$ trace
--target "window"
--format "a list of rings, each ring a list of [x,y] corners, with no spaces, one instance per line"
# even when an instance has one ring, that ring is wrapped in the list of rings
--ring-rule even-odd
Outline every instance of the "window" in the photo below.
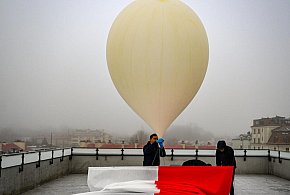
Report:
[[[286,148],[286,151],[289,152],[289,148]]]
[[[258,138],[258,143],[260,143],[260,138]]]
[[[256,133],[256,129],[254,129],[254,135]]]
[[[255,144],[256,140],[254,137],[254,142]]]
[[[258,129],[258,134],[260,134],[260,129]]]

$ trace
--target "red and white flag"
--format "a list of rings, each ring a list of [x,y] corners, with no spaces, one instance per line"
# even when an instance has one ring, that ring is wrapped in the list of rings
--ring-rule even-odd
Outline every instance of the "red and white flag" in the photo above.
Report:
[[[88,185],[91,192],[79,194],[80,195],[117,194],[147,194],[168,195],[181,194],[185,195],[189,194],[204,195],[227,195],[229,194],[232,181],[233,167],[227,166],[220,167],[214,166],[161,166],[159,167],[89,167],[88,176]]]

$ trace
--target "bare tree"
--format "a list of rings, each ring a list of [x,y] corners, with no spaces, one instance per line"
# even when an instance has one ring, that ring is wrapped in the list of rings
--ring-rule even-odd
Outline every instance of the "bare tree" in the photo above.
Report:
[[[149,139],[149,133],[143,130],[138,130],[137,132],[130,137],[129,141],[131,144],[138,143],[142,145],[144,145]]]

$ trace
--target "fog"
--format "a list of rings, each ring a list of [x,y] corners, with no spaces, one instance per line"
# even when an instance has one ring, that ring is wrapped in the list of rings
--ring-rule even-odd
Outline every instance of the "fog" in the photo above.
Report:
[[[149,126],[136,114],[130,108],[120,96],[112,83],[107,67],[105,54],[107,37],[110,27],[118,13],[132,1],[127,0],[63,1],[65,0],[43,1],[0,0],[0,128],[12,128],[24,131],[28,129],[48,131],[74,128],[87,129],[104,129],[109,132],[113,133],[130,135],[140,129],[150,130]],[[187,1],[183,1],[196,12],[204,24],[209,39],[210,53],[209,65],[205,79],[197,95],[184,111],[172,124],[176,126],[181,125],[193,125],[216,135],[228,135],[232,136],[249,131],[253,119],[265,117],[281,116],[290,117],[290,92],[289,88],[290,78],[290,1],[265,0],[247,1],[242,0],[230,1]]]

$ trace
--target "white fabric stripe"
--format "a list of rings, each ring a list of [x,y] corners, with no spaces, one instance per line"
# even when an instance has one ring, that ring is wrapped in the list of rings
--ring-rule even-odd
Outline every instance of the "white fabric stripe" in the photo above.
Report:
[[[91,192],[78,194],[78,195],[109,194],[144,194],[148,195],[160,192],[157,188],[155,183],[158,179],[158,166],[138,167],[131,166],[129,167],[89,167],[88,172],[88,178],[87,182]]]
[[[105,187],[102,191],[106,192],[123,193],[127,192],[148,193],[155,193],[159,192],[156,187],[155,181],[137,180],[133,180],[135,181],[123,182],[110,184]]]
[[[73,195],[129,195],[127,194],[132,195],[154,195],[154,193],[144,193],[146,192],[142,193],[135,193],[131,192],[127,193],[129,192],[124,193],[120,193],[104,192],[100,192],[96,191],[94,192],[89,192],[85,193],[75,194]]]
[[[126,192],[122,193],[114,192],[116,193],[112,192],[107,192],[93,191],[95,192],[90,192],[75,194],[73,195],[154,195],[154,193],[145,193],[147,192],[142,193]]]

